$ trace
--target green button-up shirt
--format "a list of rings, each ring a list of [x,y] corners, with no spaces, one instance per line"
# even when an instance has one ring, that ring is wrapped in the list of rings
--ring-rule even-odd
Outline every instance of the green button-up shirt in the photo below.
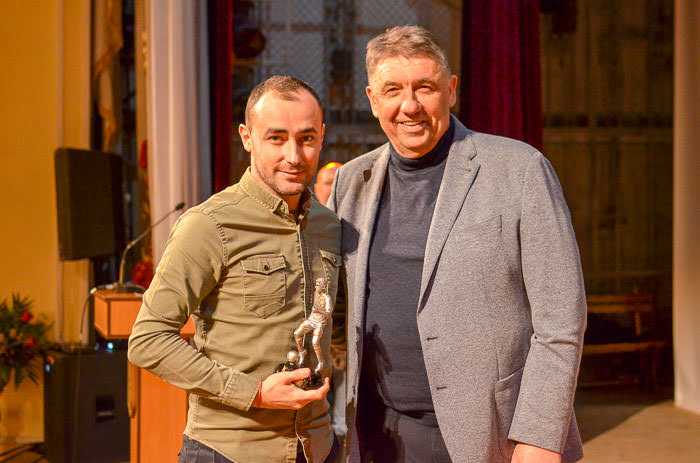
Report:
[[[312,402],[299,411],[251,408],[262,379],[272,374],[277,365],[285,361],[287,352],[295,347],[293,332],[311,310],[315,278],[325,276],[329,282],[329,295],[335,304],[340,257],[340,224],[335,214],[313,199],[308,191],[303,194],[297,216],[289,211],[286,203],[262,187],[247,170],[239,182],[184,213],[173,228],[152,282],[143,297],[143,303],[129,339],[129,360],[190,393],[186,434],[236,462],[295,462],[298,440],[309,462],[322,462],[329,452],[333,439],[327,412],[329,407],[327,400]],[[196,332],[193,347],[179,336],[179,332],[190,316],[194,319]],[[329,350],[332,330],[330,325],[323,334],[322,349],[326,361],[325,376],[330,374]],[[313,349],[307,348],[312,367],[316,365]]]

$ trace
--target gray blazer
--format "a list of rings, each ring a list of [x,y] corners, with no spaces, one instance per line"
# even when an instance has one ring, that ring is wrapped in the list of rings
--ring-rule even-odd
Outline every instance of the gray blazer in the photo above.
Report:
[[[544,156],[529,145],[510,139],[472,132],[453,117],[456,127],[427,240],[419,301],[416,311],[420,339],[438,424],[453,462],[509,462],[516,442],[523,442],[563,453],[565,463],[582,459],[582,446],[572,407],[582,347],[587,308],[579,254],[569,214],[556,174]],[[357,460],[358,450],[355,427],[359,373],[363,349],[362,339],[366,281],[370,241],[390,155],[388,144],[357,158],[338,170],[328,205],[342,221],[342,244],[347,286],[347,417],[350,461]]]

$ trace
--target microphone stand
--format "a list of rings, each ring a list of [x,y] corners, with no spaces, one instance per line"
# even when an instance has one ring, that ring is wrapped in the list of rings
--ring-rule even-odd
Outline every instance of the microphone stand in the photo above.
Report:
[[[117,282],[113,284],[113,290],[118,293],[122,293],[129,292],[133,290],[139,290],[139,292],[143,292],[143,288],[137,285],[126,283],[124,281],[124,269],[127,252],[139,242],[158,225],[161,223],[173,213],[184,208],[185,202],[181,202],[175,206],[175,207],[136,238],[128,243],[121,255],[121,258],[119,272],[119,278]]]

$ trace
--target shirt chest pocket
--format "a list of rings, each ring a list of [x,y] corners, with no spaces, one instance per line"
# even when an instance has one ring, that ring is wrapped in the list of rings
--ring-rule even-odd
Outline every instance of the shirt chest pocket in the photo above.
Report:
[[[342,259],[340,255],[326,250],[320,250],[322,264],[324,273],[324,276],[330,287],[337,288],[337,282],[340,268],[342,264]]]
[[[286,302],[286,263],[283,255],[259,255],[240,261],[243,269],[244,297],[244,304],[245,308],[264,318],[276,313],[284,307]]]

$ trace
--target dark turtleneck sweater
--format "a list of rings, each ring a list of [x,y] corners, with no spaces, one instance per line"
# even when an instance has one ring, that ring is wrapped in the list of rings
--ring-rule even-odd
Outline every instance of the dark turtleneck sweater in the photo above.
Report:
[[[454,131],[454,122],[450,121],[449,128],[434,148],[428,154],[416,159],[403,158],[390,144],[390,159],[374,228],[370,250],[368,270],[362,368],[361,375],[362,387],[387,407],[408,414],[430,412],[434,411],[417,325],[417,311],[425,249],[433,213]]]

